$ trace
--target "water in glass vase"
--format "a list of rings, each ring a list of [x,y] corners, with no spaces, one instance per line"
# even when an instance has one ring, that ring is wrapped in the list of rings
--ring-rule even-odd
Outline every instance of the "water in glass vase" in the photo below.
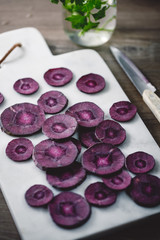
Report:
[[[83,32],[83,30],[81,29],[74,29],[72,26],[71,22],[65,20],[66,17],[70,16],[70,13],[64,9],[64,29],[70,39],[75,43],[82,46],[89,47],[96,47],[102,45],[110,40],[111,37],[115,29],[116,25],[117,4],[115,0],[108,0],[105,5],[101,11],[102,12],[103,11],[104,16],[99,19],[95,21],[95,17],[100,15],[96,15],[97,12],[99,14],[100,9],[93,9],[91,12],[90,16],[87,20],[88,22],[90,21],[95,24],[96,21],[97,26],[88,30],[88,31]]]

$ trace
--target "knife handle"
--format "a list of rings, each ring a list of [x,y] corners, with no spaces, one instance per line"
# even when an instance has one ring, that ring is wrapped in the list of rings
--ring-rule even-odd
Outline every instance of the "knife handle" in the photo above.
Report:
[[[155,93],[148,89],[144,90],[144,91],[142,95],[144,101],[150,109],[160,123],[160,99]]]

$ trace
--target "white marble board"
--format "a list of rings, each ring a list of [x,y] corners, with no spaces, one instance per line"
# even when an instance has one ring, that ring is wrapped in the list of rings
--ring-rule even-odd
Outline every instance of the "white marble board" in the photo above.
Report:
[[[1,91],[6,99],[0,107],[0,113],[7,107],[17,103],[26,102],[30,102],[36,104],[37,100],[41,94],[55,88],[48,85],[43,79],[43,75],[48,69],[56,67],[66,67],[71,69],[74,75],[72,82],[63,87],[56,88],[64,93],[69,100],[68,107],[75,103],[82,101],[93,101],[105,111],[105,118],[109,118],[109,108],[115,102],[121,100],[129,100],[106,64],[96,51],[92,50],[81,50],[54,56],[50,51],[44,39],[38,30],[34,28],[24,28],[0,34],[0,59],[11,46],[18,42],[22,43],[23,47],[15,49],[5,61],[0,69],[0,93]],[[45,176],[45,172],[36,167],[33,161],[31,160],[25,162],[17,163],[9,159],[5,154],[5,149],[8,142],[15,138],[0,131],[0,182],[2,191],[22,239],[25,240],[63,240],[61,239],[70,240],[82,239],[93,235],[137,220],[160,212],[160,206],[152,208],[146,208],[138,206],[129,198],[125,192],[120,193],[115,204],[106,208],[100,208],[92,207],[92,213],[90,218],[87,223],[80,227],[72,230],[63,229],[57,226],[52,220],[47,209],[41,208],[38,209],[28,206],[24,198],[25,191],[32,185],[37,183],[45,185],[52,189],[55,195],[61,192],[51,187],[48,183]],[[156,161],[156,166],[151,173],[160,177],[160,149],[156,143],[141,119],[137,113],[135,118],[129,122],[120,124],[126,129],[127,135],[126,141],[119,146],[125,156],[135,151],[145,151],[153,155]],[[100,93],[92,95],[88,95],[79,91],[76,87],[76,82],[79,77],[90,72],[100,74],[106,79],[106,88]],[[24,77],[31,77],[38,81],[40,85],[40,89],[34,94],[30,96],[24,96],[13,91],[13,85],[16,80]],[[84,195],[84,190],[90,183],[102,180],[89,174],[86,181],[72,191]],[[46,138],[43,134],[39,133],[29,137],[35,145]]]

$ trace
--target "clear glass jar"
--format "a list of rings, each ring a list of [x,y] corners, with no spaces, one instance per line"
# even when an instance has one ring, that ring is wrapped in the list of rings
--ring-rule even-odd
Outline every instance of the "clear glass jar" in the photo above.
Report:
[[[63,14],[63,18],[64,30],[70,39],[75,43],[82,46],[89,47],[96,47],[102,45],[110,40],[111,37],[115,29],[116,25],[117,5],[117,4],[116,0],[108,0],[106,4],[107,8],[105,17],[104,17],[97,21],[99,21],[100,22],[97,28],[94,28],[89,30],[83,34],[81,34],[81,30],[73,29],[71,24],[72,23],[64,19],[69,16],[70,16],[70,13],[64,9]],[[93,13],[97,12],[96,8]]]

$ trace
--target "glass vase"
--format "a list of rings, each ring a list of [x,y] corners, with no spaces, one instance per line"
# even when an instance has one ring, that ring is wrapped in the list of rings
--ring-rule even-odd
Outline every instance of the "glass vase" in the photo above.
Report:
[[[96,47],[102,45],[110,40],[114,31],[116,27],[117,6],[117,2],[114,0],[107,0],[106,3],[107,9],[104,17],[99,20],[98,19],[99,24],[97,27],[89,30],[83,34],[81,29],[76,29],[72,28],[72,23],[66,20],[65,19],[70,16],[70,12],[66,11],[68,10],[63,9],[63,18],[64,30],[68,36],[75,44],[86,47]],[[93,13],[97,13],[97,9],[93,9]],[[92,21],[95,19],[91,19]]]

